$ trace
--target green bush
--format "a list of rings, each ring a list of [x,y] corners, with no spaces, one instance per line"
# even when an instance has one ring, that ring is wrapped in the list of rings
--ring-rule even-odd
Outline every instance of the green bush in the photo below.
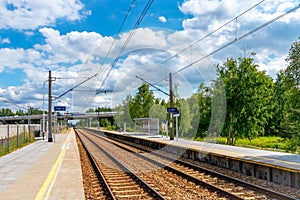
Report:
[[[287,141],[283,147],[284,150],[288,152],[293,152],[293,153],[297,151],[300,145],[300,138],[296,136],[293,136],[292,138]]]

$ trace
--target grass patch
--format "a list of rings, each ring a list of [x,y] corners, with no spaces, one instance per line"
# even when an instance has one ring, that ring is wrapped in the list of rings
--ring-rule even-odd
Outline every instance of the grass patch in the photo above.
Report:
[[[268,136],[270,137],[260,137],[252,139],[251,141],[246,138],[238,139],[237,138],[236,145],[237,146],[251,148],[262,149],[276,151],[281,151],[295,153],[300,153],[300,146],[296,144],[292,144],[293,140],[289,139],[285,139],[280,137],[272,136]],[[197,141],[213,143],[222,144],[226,144],[228,138],[224,137],[220,137],[214,138],[215,137],[208,138],[196,138],[193,140]]]
[[[260,148],[265,149],[280,150],[278,149],[284,150],[286,145],[287,140],[284,139],[280,137],[271,136],[269,137],[260,137],[252,139],[251,141],[245,138],[241,139],[237,139],[236,145],[238,146],[249,147]]]
[[[24,133],[26,134],[22,133],[17,136],[9,137],[11,138],[1,139],[0,142],[0,157],[1,157],[16,150],[25,146],[29,144],[34,142],[35,140],[35,138],[33,134]]]

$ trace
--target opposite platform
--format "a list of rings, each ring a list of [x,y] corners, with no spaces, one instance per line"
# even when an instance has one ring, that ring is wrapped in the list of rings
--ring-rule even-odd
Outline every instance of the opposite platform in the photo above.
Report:
[[[253,176],[261,179],[291,187],[300,188],[300,155],[287,153],[270,151],[247,148],[225,145],[208,143],[182,139],[178,139],[170,140],[169,138],[158,135],[154,135],[134,133],[127,133],[111,131],[104,131],[106,135],[113,138],[117,138],[130,141],[164,151],[171,153],[178,156],[194,160],[197,160],[232,170],[232,171],[244,174],[248,176]]]
[[[84,199],[84,194],[80,161],[77,144],[73,130],[71,130],[66,134],[60,134],[56,135],[54,143],[50,143],[44,140],[40,140],[0,158],[0,200],[15,199],[54,199]]]

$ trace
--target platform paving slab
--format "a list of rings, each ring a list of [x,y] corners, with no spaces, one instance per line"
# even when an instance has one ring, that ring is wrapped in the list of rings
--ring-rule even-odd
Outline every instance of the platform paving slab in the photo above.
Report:
[[[55,142],[51,143],[44,140],[38,141],[6,156],[0,158],[0,200],[29,199],[84,199],[84,194],[82,182],[82,176],[80,163],[80,159],[74,132],[72,130],[67,134],[58,134],[55,139]]]

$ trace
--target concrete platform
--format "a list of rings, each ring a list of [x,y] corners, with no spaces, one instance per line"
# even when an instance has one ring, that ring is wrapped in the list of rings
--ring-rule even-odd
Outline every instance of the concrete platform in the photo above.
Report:
[[[55,142],[50,143],[45,140],[40,140],[23,148],[9,154],[0,158],[0,200],[5,200],[34,199],[38,200],[43,199],[55,200],[60,199],[84,199],[84,191],[82,181],[82,177],[80,159],[74,132],[71,130],[66,134],[58,134],[55,138]]]
[[[300,155],[281,152],[270,151],[247,148],[225,145],[194,141],[182,139],[175,139],[170,141],[169,137],[163,137],[159,135],[153,135],[108,131],[104,131],[106,135],[113,137],[131,141],[140,144],[171,153],[185,158],[202,161],[207,163],[229,169],[236,172],[255,177],[272,182],[300,189]]]

